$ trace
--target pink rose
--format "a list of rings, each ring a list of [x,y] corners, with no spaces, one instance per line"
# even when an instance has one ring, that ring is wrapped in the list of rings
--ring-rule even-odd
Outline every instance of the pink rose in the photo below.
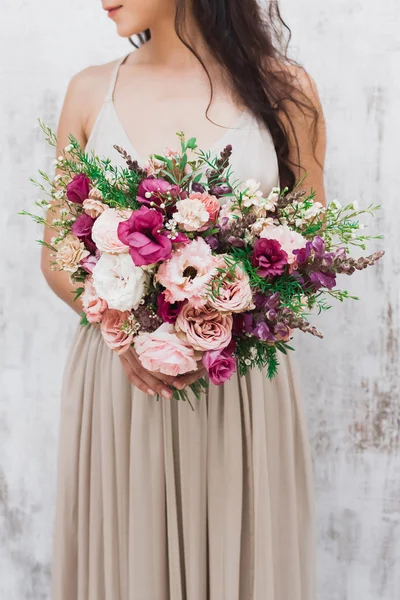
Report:
[[[205,298],[207,294],[207,286],[213,276],[216,272],[216,261],[212,254],[211,249],[202,238],[198,238],[184,246],[174,251],[171,258],[167,261],[161,264],[155,278],[158,282],[166,288],[164,293],[167,301],[171,303],[188,299],[195,306],[199,306],[205,303]]]
[[[152,372],[158,372],[175,377],[197,369],[196,355],[193,348],[178,337],[172,324],[165,323],[159,327],[155,332],[138,335],[134,341],[135,349],[144,368]]]
[[[67,184],[66,189],[66,194],[69,201],[78,204],[82,204],[83,202],[88,196],[90,188],[90,181],[88,177],[83,173],[74,176],[71,182]]]
[[[120,224],[118,228],[118,236],[122,243],[129,247],[130,254],[133,261],[136,266],[142,266],[151,264],[168,259],[171,255],[172,249],[172,240],[166,236],[168,235],[161,232],[163,225],[163,217],[161,213],[143,206],[140,209],[133,212],[128,220]]]
[[[97,294],[93,285],[92,278],[88,277],[85,281],[84,286],[84,291],[82,295],[82,302],[83,306],[88,322],[92,324],[101,322],[104,311],[108,308],[107,302],[99,298]]]
[[[105,342],[109,348],[117,352],[117,354],[121,354],[129,349],[133,340],[133,335],[126,333],[122,328],[123,325],[128,319],[131,314],[129,311],[122,312],[114,309],[106,309],[103,314],[103,317],[101,323],[101,332]]]
[[[217,219],[221,206],[218,199],[213,195],[211,195],[206,192],[201,193],[199,192],[193,192],[188,196],[192,200],[200,200],[204,206],[205,210],[209,213],[209,221],[213,222],[215,223]]]
[[[253,294],[251,289],[248,275],[238,264],[233,275],[222,255],[219,257],[219,269],[226,269],[226,273],[219,273],[213,281],[213,293],[208,300],[209,304],[217,310],[236,313],[240,313],[254,308],[253,299]]]
[[[213,350],[205,353],[202,358],[202,361],[208,373],[211,382],[215,385],[221,385],[231,378],[231,377],[236,370],[236,361],[234,357],[226,351]]]
[[[230,343],[232,335],[232,316],[218,311],[207,305],[199,308],[195,308],[189,304],[185,304],[177,318],[176,325],[176,330],[185,333],[188,343],[196,350],[203,351],[221,349],[226,347]]]
[[[130,248],[122,242],[118,236],[118,227],[120,223],[127,220],[131,215],[133,211],[123,210],[119,210],[111,208],[107,208],[94,222],[92,230],[92,238],[98,249],[102,252],[113,254],[128,253]]]

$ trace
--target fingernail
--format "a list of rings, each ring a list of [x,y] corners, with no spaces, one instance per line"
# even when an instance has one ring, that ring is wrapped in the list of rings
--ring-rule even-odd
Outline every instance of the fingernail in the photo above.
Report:
[[[174,387],[180,390],[182,390],[184,386],[183,382],[177,381],[173,383]]]
[[[163,391],[162,389],[162,396],[167,399],[170,399],[172,397],[172,393],[168,390],[164,389]]]
[[[156,392],[154,390],[150,389],[148,389],[148,394],[154,396],[156,395]]]

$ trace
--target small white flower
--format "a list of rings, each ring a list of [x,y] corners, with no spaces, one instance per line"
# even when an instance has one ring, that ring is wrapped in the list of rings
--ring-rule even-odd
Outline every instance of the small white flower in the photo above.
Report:
[[[60,189],[53,194],[53,196],[54,198],[59,200],[63,199],[65,194],[64,190]]]
[[[359,210],[359,203],[356,201],[355,200],[352,204],[354,210],[357,211]]]
[[[338,209],[342,208],[342,206],[340,202],[336,199],[335,199],[331,202],[331,206],[334,208]]]
[[[70,144],[66,146],[64,150],[67,152],[69,152],[73,149],[73,145],[71,144]]]
[[[61,174],[56,174],[54,178],[54,182],[57,182],[62,177]],[[55,160],[54,162],[56,162]]]
[[[64,157],[60,155],[57,160],[58,160],[59,163],[62,163],[64,159]]]

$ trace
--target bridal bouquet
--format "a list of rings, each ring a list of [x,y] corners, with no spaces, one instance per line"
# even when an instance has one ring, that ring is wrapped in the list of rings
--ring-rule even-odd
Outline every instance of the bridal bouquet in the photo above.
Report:
[[[106,344],[119,354],[133,346],[145,369],[175,376],[196,370],[201,360],[213,384],[220,385],[229,379],[237,368],[242,377],[251,367],[266,368],[269,379],[277,373],[279,353],[294,349],[288,344],[295,329],[323,337],[307,318],[312,309],[327,310],[329,297],[341,300],[353,297],[336,287],[337,275],[353,273],[375,263],[385,252],[359,258],[350,256],[351,245],[365,249],[366,236],[358,218],[379,208],[372,205],[361,211],[356,202],[345,206],[334,200],[326,208],[302,190],[262,190],[255,180],[235,181],[230,164],[232,147],[228,146],[217,156],[199,149],[193,137],[187,141],[182,133],[178,133],[182,150],[175,152],[168,149],[161,155],[151,155],[147,164],[140,167],[120,146],[114,146],[127,163],[125,168],[114,166],[109,159],[84,152],[71,134],[70,143],[54,163],[61,173],[52,178],[40,171],[44,184],[33,180],[48,197],[37,201],[37,205],[55,217],[46,224],[56,231],[51,243],[52,268],[67,271],[76,288],[75,299],[81,296],[83,306],[82,325],[98,325]],[[56,148],[57,142],[55,134],[39,120],[48,142]],[[197,398],[207,384],[200,379],[191,387]],[[44,225],[46,218],[22,211]],[[187,392],[175,390],[175,398],[187,398]]]

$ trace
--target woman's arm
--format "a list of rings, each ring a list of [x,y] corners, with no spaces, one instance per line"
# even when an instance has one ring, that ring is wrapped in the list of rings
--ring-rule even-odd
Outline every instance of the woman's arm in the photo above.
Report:
[[[289,156],[290,160],[296,164],[300,163],[301,167],[295,169],[296,181],[307,175],[301,187],[310,192],[312,188],[316,193],[315,200],[326,206],[326,200],[324,182],[324,169],[326,149],[326,129],[324,115],[316,85],[310,75],[300,68],[290,67],[290,74],[298,91],[297,100],[304,102],[305,98],[313,108],[319,119],[314,127],[314,114],[307,108],[303,110],[294,103],[289,101],[285,103],[281,116],[282,122],[288,134],[290,151]]]
[[[87,140],[83,125],[85,116],[82,108],[88,104],[84,102],[85,88],[85,70],[73,76],[68,86],[61,113],[57,130],[57,142],[56,157],[60,156],[62,150],[70,143],[68,135],[72,133],[84,148]],[[50,265],[51,257],[51,252],[46,246],[42,246],[41,265],[42,272],[49,286],[57,295],[60,298],[79,314],[83,311],[81,300],[74,301],[73,291],[76,289],[76,285],[70,282],[68,273],[64,271],[52,270]],[[55,235],[55,231],[46,225],[43,240],[49,244]],[[50,208],[47,214],[47,221],[50,222],[54,219],[58,218],[59,214]],[[54,174],[61,173],[60,169],[56,169]]]
[[[88,138],[88,124],[93,121],[93,116],[99,109],[99,99],[105,96],[104,81],[107,81],[106,73],[101,74],[99,70],[110,66],[106,65],[101,67],[89,67],[73,76],[68,86],[61,112],[57,132],[57,142],[56,157],[60,156],[61,150],[70,144],[69,136],[70,132],[84,148]],[[142,367],[132,347],[126,353],[120,356],[121,363],[130,382],[144,392],[152,395],[159,394],[167,398],[172,398],[172,392],[168,386],[173,384],[175,378],[156,373],[151,373]],[[41,260],[41,269],[48,284],[55,293],[75,311],[79,314],[83,311],[81,298],[74,300],[74,292],[76,285],[70,282],[68,273],[64,271],[55,271],[50,268],[51,251],[43,245]],[[54,230],[46,226],[44,232],[44,241],[50,244],[55,234]],[[49,210],[47,217],[48,223],[59,216],[57,212]],[[178,387],[183,387],[183,383],[176,382]],[[61,173],[60,169],[56,169],[54,174]],[[96,102],[97,97],[97,107],[89,102]],[[203,370],[198,372],[204,374]]]

